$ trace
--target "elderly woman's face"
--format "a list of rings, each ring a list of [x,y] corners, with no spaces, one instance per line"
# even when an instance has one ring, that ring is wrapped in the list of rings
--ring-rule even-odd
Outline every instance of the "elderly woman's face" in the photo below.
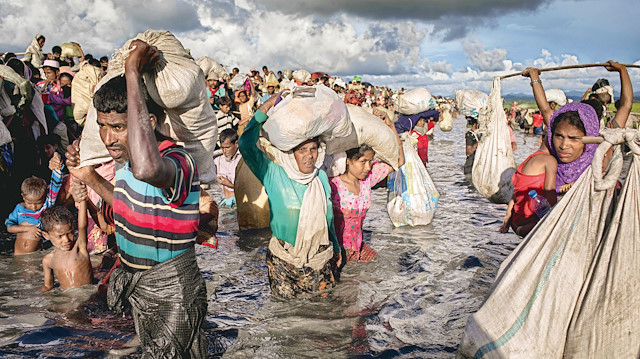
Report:
[[[318,145],[315,140],[311,139],[304,142],[300,145],[295,148],[293,153],[300,172],[307,174],[312,173],[315,168],[315,164],[318,157]]]

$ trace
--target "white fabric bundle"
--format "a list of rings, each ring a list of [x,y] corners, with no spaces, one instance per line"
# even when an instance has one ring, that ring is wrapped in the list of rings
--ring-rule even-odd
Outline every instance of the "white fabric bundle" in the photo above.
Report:
[[[545,95],[548,102],[554,102],[559,106],[564,106],[567,102],[567,98],[564,92],[560,89],[547,89],[549,90],[545,90]]]
[[[395,108],[396,112],[406,115],[411,115],[437,108],[437,104],[429,91],[424,88],[417,88],[406,92],[395,99]]]
[[[508,203],[512,196],[513,192],[512,176],[515,171],[515,166],[506,116],[502,106],[500,77],[494,77],[493,86],[487,105],[481,108],[478,119],[479,131],[481,138],[476,151],[472,172],[473,184],[481,195],[495,203]]]
[[[26,104],[31,102],[34,95],[34,90],[29,80],[26,79],[12,69],[12,68],[5,65],[0,65],[0,76],[3,80],[11,82],[15,85],[13,95],[20,94],[21,97],[17,107],[20,108]],[[25,64],[25,72],[28,68]]]
[[[489,97],[484,93],[477,90],[470,89],[468,90],[457,90],[455,91],[458,107],[462,113],[466,117],[472,117],[477,119],[479,115],[480,109],[486,106]]]
[[[76,43],[72,42],[70,43],[64,43],[60,46],[62,50],[61,53],[60,58],[63,60],[74,57],[82,57],[83,55],[80,49],[80,45]]]
[[[14,106],[13,106],[9,97],[6,93],[4,89],[4,81],[1,77],[0,80],[0,116],[4,117],[8,117],[14,114],[15,114],[16,110]]]
[[[92,104],[93,94],[96,87],[103,76],[102,71],[98,68],[87,63],[83,65],[73,79],[71,89],[72,94],[71,96],[73,107],[73,113],[74,119],[78,124],[82,124]]]
[[[443,103],[440,107],[441,117],[439,122],[438,123],[439,126],[441,131],[447,132],[451,131],[453,127],[453,121],[451,113],[451,107],[452,106],[447,103]]]
[[[204,75],[199,67],[177,39],[168,31],[149,30],[128,41],[111,60],[108,74],[96,85],[96,90],[111,79],[124,73],[124,63],[131,50],[129,48],[132,41],[138,39],[158,48],[161,58],[155,69],[145,73],[142,76],[150,97],[165,110],[167,115],[164,123],[159,123],[157,130],[186,148],[195,159],[198,169],[200,181],[205,183],[215,180],[215,171],[213,165],[213,156],[217,135],[217,123],[215,114],[207,98]],[[103,163],[111,159],[99,136],[99,131],[96,120],[97,113],[92,103],[89,109],[81,143],[81,166]]]
[[[242,76],[238,74],[239,75],[234,76],[229,82],[229,86],[230,86],[232,90],[237,91],[242,90],[246,81],[249,78],[246,76]]]
[[[282,151],[289,151],[306,140],[318,137],[325,142],[329,142],[337,138],[348,137],[355,131],[351,122],[345,105],[332,90],[320,84],[310,87],[297,87],[279,103],[268,111],[268,119],[263,126],[263,132],[272,145]]]
[[[206,79],[210,73],[216,74],[218,78],[223,78],[227,73],[225,69],[218,62],[208,56],[204,56],[197,59],[196,62],[203,72]]]
[[[405,159],[405,164],[396,171],[389,175],[387,185],[388,194],[387,199],[387,209],[391,220],[395,227],[407,225],[411,226],[422,225],[428,225],[432,220],[438,205],[439,194],[434,184],[417,152],[416,147],[417,141],[406,134],[403,137],[403,148]]]
[[[489,358],[638,358],[640,338],[640,262],[637,257],[640,243],[640,139],[636,130],[615,130],[605,129],[601,132],[606,141],[598,147],[592,163],[563,198],[537,225],[501,265],[489,296],[479,311],[469,318],[459,352],[464,357]],[[626,141],[632,150],[633,159],[621,193],[615,201],[615,188],[623,166],[620,148],[615,146],[612,161],[604,178],[601,174],[604,155],[613,144]]]

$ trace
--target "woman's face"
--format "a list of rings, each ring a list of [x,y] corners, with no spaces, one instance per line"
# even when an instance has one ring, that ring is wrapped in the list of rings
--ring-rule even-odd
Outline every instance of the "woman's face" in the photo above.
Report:
[[[37,40],[38,44],[41,48],[44,46],[45,42],[45,38],[41,38],[43,37],[40,38]]]
[[[307,174],[312,173],[315,168],[315,164],[318,157],[318,145],[316,141],[312,139],[303,143],[294,149],[294,157],[298,166],[298,168],[302,173]]]
[[[353,160],[347,158],[347,170],[349,174],[355,176],[359,180],[364,180],[368,175],[371,170],[372,163],[374,156],[374,150],[367,150],[364,155],[357,159]]]
[[[244,91],[239,93],[238,98],[239,99],[241,103],[243,103],[247,102],[248,99],[246,94]]]
[[[566,122],[563,122],[557,125],[552,139],[555,150],[559,161],[563,163],[569,163],[574,161],[581,156],[585,148],[585,146],[581,139],[585,134],[579,129],[577,127]]]

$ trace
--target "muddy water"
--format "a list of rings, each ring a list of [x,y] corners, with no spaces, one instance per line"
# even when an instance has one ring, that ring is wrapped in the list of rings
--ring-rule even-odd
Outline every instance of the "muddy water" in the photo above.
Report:
[[[238,232],[234,211],[222,210],[219,234],[220,250],[197,247],[199,264],[208,287],[209,303],[206,327],[211,357],[238,358],[355,358],[379,357],[420,358],[450,358],[454,356],[469,315],[479,308],[488,291],[499,264],[518,243],[516,235],[497,233],[506,206],[492,204],[477,194],[463,177],[465,120],[456,118],[452,132],[436,131],[435,140],[430,143],[428,169],[441,194],[438,210],[431,226],[394,229],[385,211],[386,193],[384,189],[374,190],[372,207],[365,221],[365,239],[379,254],[375,262],[350,264],[342,272],[340,285],[327,298],[287,301],[273,299],[268,288],[264,253],[270,231]],[[43,254],[39,253],[17,260],[11,257],[9,236],[4,235],[0,265],[0,357],[109,357],[126,352],[126,343],[133,338],[134,330],[131,320],[110,314],[93,296],[95,288],[82,288],[71,293],[56,291],[42,295],[36,291],[42,282],[40,263]],[[537,140],[518,131],[517,164],[537,148]],[[219,190],[213,189],[214,195],[220,197]]]

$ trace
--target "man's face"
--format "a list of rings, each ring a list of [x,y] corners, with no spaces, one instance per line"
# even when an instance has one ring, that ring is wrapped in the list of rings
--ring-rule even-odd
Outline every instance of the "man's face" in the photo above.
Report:
[[[60,52],[53,52],[53,56],[55,60],[56,58],[56,60],[60,58],[61,54]]]
[[[208,86],[211,87],[215,87],[217,84],[217,80],[212,79],[208,79],[207,82]]]
[[[102,60],[100,61],[101,67],[102,67],[106,69],[107,67],[108,69],[108,60]]]
[[[275,87],[273,86],[268,86],[267,89],[269,95],[273,95],[275,91]]]
[[[237,152],[238,148],[238,142],[232,142],[228,137],[225,141],[220,144],[220,147],[224,155],[227,159],[231,159],[232,156]]]
[[[48,80],[54,80],[58,77],[57,76],[58,71],[53,69],[53,68],[48,67],[44,67],[43,70],[45,74],[45,79]]]
[[[125,163],[129,161],[127,141],[127,114],[113,111],[106,113],[97,111],[97,122],[99,126],[100,137],[113,159],[119,163]]]
[[[269,71],[267,67],[263,67],[263,70],[262,68],[264,75],[268,75],[269,73]]]

